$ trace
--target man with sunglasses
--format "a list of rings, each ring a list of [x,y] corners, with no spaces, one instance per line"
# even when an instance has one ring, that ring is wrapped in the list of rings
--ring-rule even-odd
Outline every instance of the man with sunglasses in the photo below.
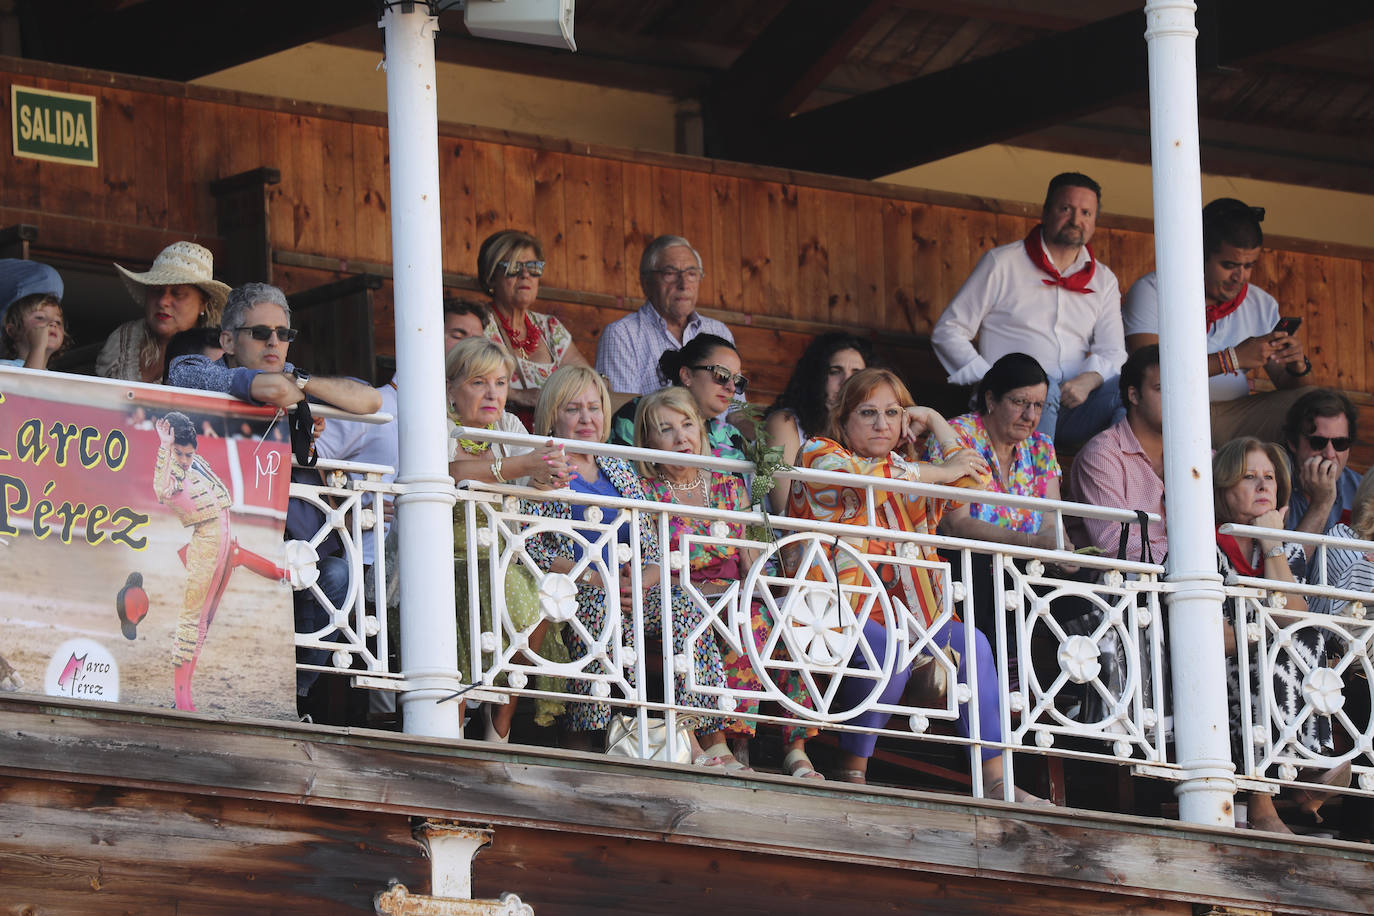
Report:
[[[290,307],[282,290],[270,284],[251,282],[231,290],[222,314],[220,342],[225,354],[215,361],[199,354],[183,356],[171,362],[168,381],[174,386],[229,394],[251,403],[285,408],[307,399],[358,414],[376,413],[383,401],[378,391],[355,379],[311,375],[296,368],[287,359],[289,345],[298,334],[290,328]],[[348,593],[349,563],[338,554],[342,546],[332,534],[319,543],[316,586],[336,609],[341,607]],[[302,500],[293,499],[288,502],[286,533],[288,540],[311,541],[325,520],[319,510]],[[326,626],[331,616],[306,587],[294,593],[295,623],[297,633],[313,633]],[[317,671],[297,671],[298,707],[307,708],[310,689],[318,679]],[[297,659],[312,664],[328,664],[329,651],[322,649],[301,650]],[[319,473],[302,468],[293,470],[293,479],[319,484]]]
[[[704,272],[700,255],[684,237],[664,235],[654,239],[645,249],[640,262],[640,278],[646,301],[639,310],[608,325],[599,339],[595,368],[607,381],[612,392],[645,394],[658,390],[670,382],[659,373],[659,359],[665,351],[681,349],[688,341],[700,334],[714,334],[734,343],[733,335],[723,322],[698,314],[696,307]]]
[[[196,354],[175,359],[167,375],[174,386],[226,393],[248,402],[287,408],[307,398],[356,414],[374,413],[381,405],[381,398],[373,388],[353,379],[310,375],[294,367],[286,358],[289,345],[298,332],[290,328],[290,309],[284,294],[275,286],[254,282],[238,287],[230,293],[222,314],[220,340],[225,355],[216,361]]]
[[[1344,394],[1331,389],[1318,388],[1309,391],[1296,401],[1287,413],[1284,424],[1284,437],[1292,469],[1292,490],[1285,524],[1288,529],[1321,534],[1340,522],[1348,525],[1361,476],[1347,466],[1356,430],[1357,410]]]

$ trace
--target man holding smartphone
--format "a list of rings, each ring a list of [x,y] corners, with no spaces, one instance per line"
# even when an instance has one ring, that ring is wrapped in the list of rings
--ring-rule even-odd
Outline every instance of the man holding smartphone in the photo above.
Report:
[[[1281,318],[1275,297],[1248,283],[1263,246],[1262,210],[1228,197],[1210,202],[1203,210],[1205,312],[1207,318],[1209,382],[1213,446],[1218,446],[1240,434],[1253,434],[1267,441],[1278,441],[1287,410],[1301,394],[1301,387],[1312,366],[1296,333],[1301,318]],[[1132,352],[1158,340],[1158,289],[1156,275],[1152,272],[1134,283],[1123,303],[1123,320],[1127,349]],[[1262,368],[1278,391],[1253,393],[1249,372]]]

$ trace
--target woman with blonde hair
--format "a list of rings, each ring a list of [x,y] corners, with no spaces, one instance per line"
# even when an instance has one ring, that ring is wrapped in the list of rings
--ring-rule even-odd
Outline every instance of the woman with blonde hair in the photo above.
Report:
[[[647,497],[659,502],[746,512],[750,506],[748,490],[739,475],[663,461],[638,463]],[[706,455],[706,424],[691,393],[683,387],[669,387],[642,397],[634,419],[636,447],[697,455]],[[692,582],[708,597],[721,595],[732,582],[741,581],[757,553],[728,545],[693,543],[687,557]],[[786,730],[784,769],[797,778],[824,779],[805,754],[804,739],[815,732],[793,725]],[[728,688],[762,692],[762,681],[746,657],[727,648],[722,654]],[[758,700],[752,700],[736,710],[747,718],[733,718],[723,728],[737,757],[746,750],[757,725],[746,717],[758,711]],[[670,550],[682,550],[682,536],[705,537],[710,534],[710,520],[674,515],[669,518]],[[798,705],[810,705],[808,697],[796,673],[770,670],[769,674]],[[751,634],[763,646],[774,627],[770,614],[757,602],[751,609]],[[732,523],[727,526],[727,537],[742,538],[742,526]]]
[[[490,443],[461,436],[458,426],[525,433],[524,426],[504,409],[514,360],[503,347],[482,337],[471,337],[455,345],[446,356],[447,395],[449,404],[450,474],[456,482],[467,480],[489,483],[524,483],[547,490],[566,482],[566,465],[559,449],[550,442],[536,448]],[[473,684],[480,680],[479,672],[471,670],[471,636],[469,566],[475,569],[482,632],[493,632],[493,598],[486,547],[477,547],[477,563],[469,563],[467,532],[467,502],[459,500],[454,508],[455,578],[459,666],[465,680]],[[517,633],[527,632],[526,641],[542,657],[556,662],[568,660],[559,629],[541,618],[534,574],[515,561],[508,566],[501,592],[509,625]],[[485,740],[507,743],[516,703],[511,701],[492,710],[491,704],[484,705]],[[563,709],[562,702],[540,699],[535,704],[535,723],[547,726]],[[540,690],[562,691],[561,680],[536,678]],[[483,517],[479,507],[476,516],[479,527]]]
[[[599,568],[610,574],[622,566],[614,548],[608,545],[599,557],[589,557],[587,548],[601,535],[596,528],[588,528],[574,536],[546,531],[528,539],[527,550],[545,570],[574,575],[577,585],[576,623],[568,627],[570,649],[574,660],[591,655],[591,645],[618,624],[623,644],[633,651],[637,637],[627,613],[631,606],[631,580],[627,569],[616,575],[620,594],[612,596]],[[534,420],[536,434],[595,443],[606,442],[610,397],[600,376],[588,366],[567,366],[554,371],[542,388]],[[573,450],[566,454],[572,474],[568,486],[576,493],[626,499],[647,499],[638,476],[626,460]],[[673,655],[691,654],[695,683],[719,688],[725,681],[717,641],[708,635],[686,649],[686,637],[704,618],[679,586],[671,589]],[[660,568],[661,549],[650,512],[640,517],[639,537],[645,635],[662,635]],[[606,729],[611,716],[609,703],[577,703],[566,716],[572,732]],[[704,749],[696,732],[691,736],[695,764],[735,772],[745,769],[722,742]],[[526,513],[587,523],[587,506],[548,499],[525,502]],[[676,697],[681,704],[706,710],[717,708],[712,696],[687,691],[685,674],[675,673]],[[571,692],[591,695],[592,683],[584,678],[570,681]],[[615,532],[616,545],[631,543],[632,535],[628,521]],[[710,718],[698,731],[703,737],[718,734],[721,725]],[[589,662],[590,673],[609,674],[601,660]],[[636,667],[630,666],[624,673],[633,685]],[[625,618],[613,611],[612,600]]]

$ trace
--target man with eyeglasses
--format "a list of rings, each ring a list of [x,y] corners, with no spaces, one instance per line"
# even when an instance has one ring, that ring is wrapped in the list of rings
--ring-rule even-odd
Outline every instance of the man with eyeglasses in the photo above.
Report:
[[[684,237],[665,235],[654,239],[646,248],[640,261],[640,281],[647,301],[639,310],[608,325],[599,340],[595,369],[606,379],[612,392],[644,394],[658,390],[669,383],[658,371],[659,358],[667,350],[677,350],[699,334],[713,334],[735,342],[726,324],[695,312],[703,275],[702,258]]]
[[[1095,258],[1089,246],[1100,207],[1100,185],[1088,176],[1073,172],[1057,175],[1049,182],[1040,222],[1024,239],[988,250],[942,313],[931,333],[932,344],[953,385],[975,385],[999,358],[1015,351],[1035,357],[1049,377],[1049,392],[1037,429],[1061,445],[1084,441],[1118,417],[1120,404],[1116,379],[1126,356],[1121,321],[1119,285],[1113,272]]]
[[[282,290],[270,284],[251,282],[231,290],[222,313],[220,342],[225,354],[215,361],[198,354],[180,357],[171,363],[168,380],[174,386],[229,394],[251,403],[286,408],[308,398],[356,414],[376,413],[383,401],[378,391],[355,379],[311,375],[296,368],[287,359],[289,345],[298,334],[290,328],[290,307]],[[342,545],[331,535],[319,544],[316,585],[335,608],[340,608],[349,591],[349,563],[337,554]],[[302,500],[289,501],[285,535],[290,540],[311,541],[324,521],[319,510]],[[330,616],[307,588],[295,592],[295,624],[297,633],[314,633],[327,625]],[[319,677],[316,671],[297,671],[298,707],[305,707],[310,689]],[[299,652],[298,659],[311,664],[327,664],[329,652],[323,649],[310,649]],[[318,473],[301,468],[293,471],[293,479],[319,484]]]
[[[1288,529],[1320,534],[1339,523],[1349,524],[1361,476],[1347,466],[1356,431],[1357,411],[1353,404],[1343,393],[1330,389],[1319,388],[1309,391],[1297,400],[1287,413],[1284,424],[1284,438],[1291,465],[1292,488],[1285,524]]]

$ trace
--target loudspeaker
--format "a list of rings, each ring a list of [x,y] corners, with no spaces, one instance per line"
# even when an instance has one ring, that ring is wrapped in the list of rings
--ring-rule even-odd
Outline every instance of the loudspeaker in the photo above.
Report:
[[[566,48],[575,52],[576,46],[573,33],[575,0],[467,0],[464,15],[465,24],[469,32],[477,37]]]

